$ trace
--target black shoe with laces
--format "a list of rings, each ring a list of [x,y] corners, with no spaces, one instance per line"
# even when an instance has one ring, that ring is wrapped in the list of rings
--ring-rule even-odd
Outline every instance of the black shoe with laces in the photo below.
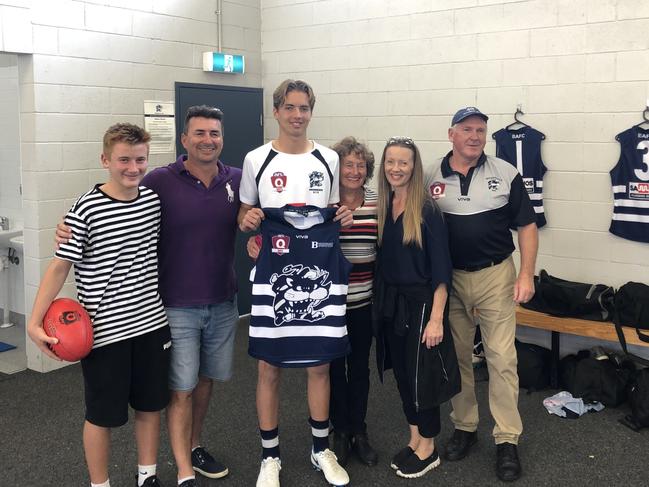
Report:
[[[142,483],[142,487],[162,487],[162,483],[161,483],[156,475],[152,475],[152,476],[146,478],[143,484]],[[135,483],[136,487],[138,487],[138,479],[136,474],[136,481]]]
[[[185,480],[185,481],[181,483],[178,487],[196,487],[196,480],[192,478],[192,479]]]
[[[362,463],[368,466],[375,466],[378,462],[378,456],[375,450],[370,445],[368,437],[366,433],[357,433],[352,438],[352,448]]]
[[[446,445],[445,454],[445,458],[449,461],[457,461],[465,458],[471,448],[477,441],[477,433],[456,429],[455,428],[453,435]]]
[[[521,474],[521,467],[516,445],[511,443],[503,443],[497,445],[497,453],[496,472],[499,479],[506,482],[517,480]]]
[[[230,472],[226,466],[214,459],[206,449],[202,447],[197,447],[192,451],[191,456],[193,470],[206,477],[215,479],[225,477]]]

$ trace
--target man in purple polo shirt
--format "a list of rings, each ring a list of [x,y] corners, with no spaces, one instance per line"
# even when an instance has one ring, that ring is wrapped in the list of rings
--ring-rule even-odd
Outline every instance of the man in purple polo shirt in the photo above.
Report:
[[[237,288],[234,267],[234,246],[237,224],[241,170],[223,164],[219,159],[223,146],[222,111],[208,106],[195,106],[188,109],[181,141],[187,153],[168,166],[155,169],[143,179],[142,184],[154,190],[160,197],[162,209],[162,227],[160,241],[160,291],[172,331],[172,353],[169,382],[172,394],[168,412],[168,425],[172,449],[177,463],[179,485],[185,487],[194,486],[194,471],[211,478],[220,478],[228,474],[228,468],[212,457],[199,443],[204,418],[207,411],[214,381],[225,381],[231,378],[234,339],[238,313],[236,302]]]
[[[225,477],[229,472],[227,467],[213,458],[201,444],[200,435],[212,392],[213,381],[225,381],[231,378],[234,339],[238,315],[236,300],[237,287],[234,268],[234,247],[237,224],[241,170],[223,164],[219,159],[223,146],[222,111],[203,105],[188,108],[181,140],[187,153],[168,166],[155,169],[144,177],[141,184],[155,191],[161,200],[162,221],[159,249],[160,291],[171,329],[172,345],[169,385],[172,392],[167,414],[170,440],[178,470],[178,486],[193,487],[196,483],[194,471],[211,478]],[[70,236],[59,227],[57,240]]]

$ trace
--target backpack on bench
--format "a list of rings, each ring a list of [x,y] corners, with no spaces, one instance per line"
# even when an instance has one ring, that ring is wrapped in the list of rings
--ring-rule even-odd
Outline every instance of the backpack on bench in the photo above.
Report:
[[[649,343],[649,286],[641,283],[632,282],[628,282],[620,287],[615,295],[615,311],[613,319],[621,346],[626,354],[631,358],[645,365],[649,365],[649,360],[644,359],[628,352],[625,336],[621,327],[630,327],[635,329],[639,339],[644,342]]]

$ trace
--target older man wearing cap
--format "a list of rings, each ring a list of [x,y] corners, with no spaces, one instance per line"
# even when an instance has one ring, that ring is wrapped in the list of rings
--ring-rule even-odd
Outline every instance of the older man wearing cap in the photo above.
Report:
[[[505,482],[520,478],[521,468],[516,445],[523,428],[518,408],[517,358],[514,343],[516,323],[515,304],[530,300],[534,292],[533,279],[538,242],[535,214],[522,180],[515,167],[500,159],[485,154],[488,117],[474,107],[465,107],[455,114],[447,134],[453,149],[434,165],[428,175],[427,182],[431,194],[445,215],[448,227],[453,268],[453,282],[449,302],[450,322],[461,372],[462,391],[452,399],[453,411],[451,417],[456,429],[446,446],[446,460],[455,461],[463,459],[477,440],[478,413],[472,364],[472,351],[476,325],[475,312],[478,315],[490,378],[489,387],[489,406],[495,422],[493,433],[497,447],[496,475]],[[520,254],[520,269],[517,275],[511,254],[515,249],[510,228],[517,228]]]

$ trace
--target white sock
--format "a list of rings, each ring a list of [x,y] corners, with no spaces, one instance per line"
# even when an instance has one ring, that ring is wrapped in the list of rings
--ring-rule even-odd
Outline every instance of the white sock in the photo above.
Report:
[[[184,482],[191,479],[195,479],[195,476],[188,476],[190,477],[186,477],[179,479],[178,480],[178,485],[180,485]]]
[[[110,481],[108,478],[105,482],[98,484],[92,483],[91,481],[91,487],[110,487]]]
[[[138,465],[138,477],[137,482],[139,487],[143,485],[146,479],[156,474],[156,464],[152,465],[148,465],[146,466],[142,465]]]

